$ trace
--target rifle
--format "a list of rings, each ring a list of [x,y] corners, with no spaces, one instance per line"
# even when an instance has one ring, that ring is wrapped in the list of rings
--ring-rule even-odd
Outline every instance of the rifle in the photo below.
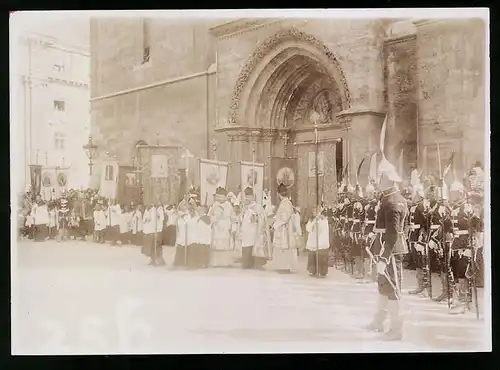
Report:
[[[427,221],[427,234],[425,244],[425,261],[426,275],[428,280],[429,288],[429,297],[432,301],[432,273],[430,263],[429,244],[431,239],[432,233],[431,229],[433,213],[435,206],[433,209],[429,210],[429,212],[426,219]]]

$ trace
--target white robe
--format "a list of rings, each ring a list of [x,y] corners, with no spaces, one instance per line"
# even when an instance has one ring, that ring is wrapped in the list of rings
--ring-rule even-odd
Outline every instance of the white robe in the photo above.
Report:
[[[198,219],[199,219],[196,215],[194,216],[187,214],[182,217],[179,217],[177,221],[178,223],[177,230],[176,245],[183,246],[194,244],[198,243],[198,237],[197,233],[198,229]]]
[[[321,250],[329,249],[329,227],[328,220],[324,217],[320,217],[319,219],[309,220],[306,226],[306,230],[308,234],[306,249],[310,251]]]
[[[212,226],[212,241],[211,246],[213,250],[227,251],[231,250],[230,235],[231,237],[231,218],[233,211],[231,204],[227,201],[221,203],[215,202],[211,207],[207,215],[211,218]]]
[[[132,213],[130,212],[125,212],[120,215],[120,233],[126,233],[130,231],[131,227],[132,217]]]
[[[144,234],[154,234],[155,232],[154,218],[155,216],[154,212],[154,208],[150,208],[152,209],[147,209],[144,211],[143,220],[143,224],[142,222],[143,227],[142,230]]]
[[[95,231],[101,231],[105,229],[107,224],[107,220],[105,211],[103,210],[97,210],[93,212],[94,222],[94,227]]]
[[[109,205],[107,211],[107,218],[108,226],[118,226],[120,225],[121,213],[121,207],[118,205]]]
[[[32,215],[34,220],[34,224],[37,225],[47,225],[49,221],[49,217],[48,210],[46,205],[35,205],[33,209]]]
[[[135,210],[132,215],[131,226],[130,230],[133,234],[137,234],[138,232],[142,232],[143,226],[143,216],[140,210]]]

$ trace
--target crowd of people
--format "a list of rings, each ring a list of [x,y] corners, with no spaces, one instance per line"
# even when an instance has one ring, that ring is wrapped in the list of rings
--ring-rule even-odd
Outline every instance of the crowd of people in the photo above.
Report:
[[[432,298],[435,302],[448,301],[449,313],[464,313],[473,302],[473,290],[483,285],[483,172],[478,163],[471,171],[467,185],[455,180],[449,188],[443,179],[436,181],[430,176],[422,180],[422,173],[414,169],[410,187],[403,189],[393,166],[387,162],[379,165],[380,180],[371,182],[363,189],[357,184],[354,188],[345,182],[339,186],[337,205],[318,205],[305,216],[300,214],[300,208],[292,204],[288,188],[281,183],[277,190],[277,204],[272,206],[268,190],[262,202],[257,202],[252,188],[247,188],[236,195],[221,187],[216,190],[213,203],[208,207],[200,202],[199,192],[192,188],[177,205],[150,204],[146,205],[120,205],[98,196],[96,191],[74,192],[52,202],[43,202],[38,194],[32,204],[28,194],[23,203],[20,214],[22,234],[37,241],[92,238],[97,244],[108,241],[113,245],[134,244],[141,247],[141,252],[150,259],[149,265],[165,265],[162,246],[176,247],[173,268],[192,269],[233,266],[238,262],[243,269],[263,269],[267,263],[280,273],[298,272],[298,254],[307,253],[307,270],[311,277],[322,278],[327,276],[329,267],[340,269],[362,282],[377,281],[381,298],[371,329],[380,331],[387,312],[392,319],[388,339],[401,339],[402,327],[398,305],[393,302],[400,300],[403,259],[409,258],[416,269],[416,289],[409,293]],[[440,276],[440,286],[433,289],[440,293],[433,297],[431,271]]]

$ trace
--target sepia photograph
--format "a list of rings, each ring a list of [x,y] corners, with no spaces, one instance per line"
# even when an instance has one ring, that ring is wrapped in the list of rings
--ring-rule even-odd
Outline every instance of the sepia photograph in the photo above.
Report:
[[[489,100],[489,10],[485,8],[387,9],[80,11],[23,11],[10,14],[11,262],[11,354],[18,355],[319,353],[492,352]]]

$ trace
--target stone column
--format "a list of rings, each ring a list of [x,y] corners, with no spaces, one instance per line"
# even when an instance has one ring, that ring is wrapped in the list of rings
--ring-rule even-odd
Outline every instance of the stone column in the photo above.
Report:
[[[337,115],[337,120],[341,123],[343,131],[343,137],[345,141],[344,156],[344,166],[350,161],[349,169],[351,181],[354,186],[355,176],[359,164],[363,158],[367,158],[361,169],[360,176],[360,184],[364,186],[366,184],[369,171],[368,158],[373,153],[378,150],[379,145],[380,133],[385,114],[381,112],[359,109],[360,110],[354,109],[342,112]]]

